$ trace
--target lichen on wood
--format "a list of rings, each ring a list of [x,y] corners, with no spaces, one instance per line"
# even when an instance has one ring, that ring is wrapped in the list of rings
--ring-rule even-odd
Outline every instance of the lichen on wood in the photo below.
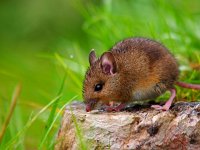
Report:
[[[198,102],[186,103],[188,102],[181,102],[177,103],[168,111],[161,111],[155,110],[149,107],[129,110],[130,111],[114,112],[107,113],[109,112],[94,111],[89,113],[85,112],[85,107],[83,103],[79,102],[75,102],[67,106],[62,120],[61,127],[57,136],[57,143],[55,147],[56,150],[72,149],[73,150],[80,149],[80,137],[78,137],[75,124],[74,123],[74,117],[81,131],[82,135],[82,140],[86,145],[88,149],[109,149],[114,150],[123,149],[154,149],[158,150],[167,149],[171,150],[174,149],[199,149],[200,145],[200,103]]]

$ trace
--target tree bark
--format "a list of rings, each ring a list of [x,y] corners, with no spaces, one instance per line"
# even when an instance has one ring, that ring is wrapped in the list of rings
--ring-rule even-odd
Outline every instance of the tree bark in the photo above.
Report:
[[[110,112],[112,113],[97,111],[88,112],[90,113],[85,112],[85,108],[84,104],[78,102],[74,102],[67,106],[62,120],[61,127],[57,136],[57,143],[55,147],[56,150],[63,150],[70,149],[74,150],[86,148],[85,149],[99,150],[102,149],[121,150],[136,149],[169,150],[173,150],[200,149],[200,102],[194,102],[190,103],[182,102],[177,103],[168,111],[161,111],[155,110],[149,107],[133,107],[130,111],[116,112]]]

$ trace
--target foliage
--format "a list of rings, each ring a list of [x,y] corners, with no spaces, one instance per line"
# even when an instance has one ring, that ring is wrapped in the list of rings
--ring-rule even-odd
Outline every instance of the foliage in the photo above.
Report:
[[[55,142],[55,136],[60,124],[61,115],[59,115],[67,102],[77,95],[76,99],[82,100],[82,83],[85,71],[88,65],[88,52],[93,48],[97,51],[98,55],[107,50],[118,41],[128,37],[132,37],[139,36],[152,38],[163,43],[175,56],[179,62],[181,71],[180,80],[192,83],[200,83],[200,27],[200,2],[197,0],[174,1],[144,0],[128,0],[124,1],[116,0],[76,0],[72,1],[56,0],[29,1],[21,0],[19,1],[0,1],[0,12],[0,97],[0,130],[9,109],[11,96],[13,89],[18,82],[22,82],[22,92],[20,96],[15,110],[7,129],[3,139],[0,144],[0,149],[6,148],[13,148],[13,142],[16,149],[51,149]],[[196,91],[181,89],[178,88],[178,93],[177,100],[182,100],[193,101],[200,100],[200,93]],[[164,100],[166,96],[159,98]]]

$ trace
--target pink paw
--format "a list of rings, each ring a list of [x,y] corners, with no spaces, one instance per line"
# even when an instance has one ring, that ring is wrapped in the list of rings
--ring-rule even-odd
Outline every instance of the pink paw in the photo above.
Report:
[[[164,105],[165,106],[156,105],[152,105],[151,107],[157,110],[161,110],[165,111],[169,110],[169,107],[167,107]]]
[[[108,107],[104,110],[108,112],[114,112],[112,111],[116,112],[119,112],[121,110],[116,107],[110,107],[112,106]]]
[[[123,103],[122,103],[117,106],[116,107],[112,106],[108,106],[105,110],[108,112],[112,112],[113,111],[118,112],[122,111],[125,107],[126,105]]]

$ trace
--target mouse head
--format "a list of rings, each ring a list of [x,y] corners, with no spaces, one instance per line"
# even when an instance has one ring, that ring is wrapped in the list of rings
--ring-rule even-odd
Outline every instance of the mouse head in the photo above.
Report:
[[[110,102],[108,101],[115,101],[115,99],[117,99],[119,91],[120,91],[119,86],[119,77],[117,65],[114,57],[112,53],[111,52],[107,52],[103,53],[101,57],[99,58],[96,57],[95,51],[91,51],[89,55],[89,60],[90,66],[87,71],[86,73],[84,82],[83,87],[83,93],[84,101],[86,104],[86,111],[90,111],[90,110],[94,109],[99,102],[103,103],[105,104]]]

